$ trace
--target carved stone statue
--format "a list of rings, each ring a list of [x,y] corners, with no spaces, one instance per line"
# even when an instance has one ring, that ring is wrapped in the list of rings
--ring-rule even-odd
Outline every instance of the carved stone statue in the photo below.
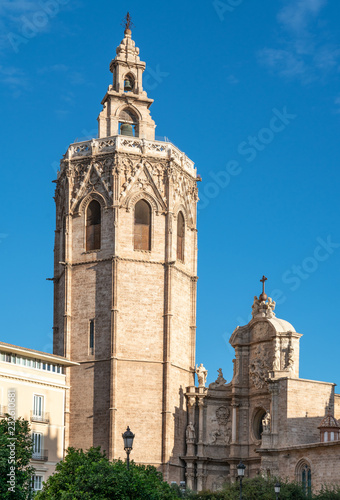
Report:
[[[294,349],[290,343],[288,357],[288,359],[287,369],[293,372],[295,363],[294,358]]]
[[[226,379],[224,379],[222,371],[222,368],[219,368],[218,371],[218,376],[215,382],[209,384],[209,388],[211,389],[215,389],[218,388],[222,386],[227,382]]]
[[[226,379],[224,379],[223,375],[222,368],[219,368],[218,371],[218,377],[216,381],[216,382],[218,385],[222,385],[222,384],[226,383]]]
[[[198,366],[197,364],[196,367],[196,373],[198,378],[198,382],[199,386],[203,386],[204,387],[206,382],[207,374],[208,373],[202,363]]]
[[[281,366],[280,365],[280,348],[277,342],[275,345],[274,355],[273,366],[273,370],[280,370]]]
[[[186,442],[189,443],[194,443],[195,441],[195,428],[193,423],[191,422],[188,423],[186,430]]]
[[[263,418],[262,420],[263,432],[266,433],[270,433],[271,427],[271,416],[268,410],[267,411],[267,412]]]
[[[211,444],[215,444],[217,440],[218,437],[221,436],[221,432],[220,430],[216,430],[212,432],[211,436],[212,436],[211,440]]]
[[[269,296],[266,300],[261,300],[261,295],[258,299],[256,295],[254,298],[254,302],[252,306],[252,316],[253,318],[258,317],[264,317],[271,318],[275,317],[275,313],[274,312],[276,304]]]
[[[252,316],[254,317],[259,313],[260,305],[261,304],[257,297],[258,296],[254,296],[254,302],[252,306]]]
[[[276,304],[275,300],[274,302],[269,296],[267,301],[269,308],[270,311],[268,312],[272,313],[273,316],[275,316],[274,312]]]
[[[225,438],[225,444],[230,445],[231,443],[232,435],[232,431],[230,427],[228,427],[226,431]]]
[[[252,361],[249,366],[249,372],[250,378],[255,387],[259,389],[263,388],[267,381],[268,377],[268,372],[269,368],[265,360],[265,353],[262,346],[257,347]]]

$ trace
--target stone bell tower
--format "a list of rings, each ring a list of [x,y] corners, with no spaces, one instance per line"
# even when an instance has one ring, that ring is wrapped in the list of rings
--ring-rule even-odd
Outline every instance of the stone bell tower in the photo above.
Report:
[[[54,277],[54,353],[66,356],[80,365],[67,370],[67,378],[70,390],[66,411],[66,445],[85,449],[91,446],[101,446],[111,459],[125,458],[122,436],[128,425],[135,434],[134,446],[130,457],[138,463],[153,464],[164,473],[165,480],[176,481],[184,480],[184,464],[179,457],[185,454],[186,405],[184,399],[185,388],[194,384],[195,349],[197,232],[196,228],[197,178],[193,162],[169,142],[155,141],[155,124],[150,115],[149,108],[153,102],[143,89],[143,74],[145,63],[141,62],[127,22],[123,39],[110,66],[114,78],[102,101],[103,108],[99,115],[99,138],[70,145],[61,162],[56,185],[56,223]]]

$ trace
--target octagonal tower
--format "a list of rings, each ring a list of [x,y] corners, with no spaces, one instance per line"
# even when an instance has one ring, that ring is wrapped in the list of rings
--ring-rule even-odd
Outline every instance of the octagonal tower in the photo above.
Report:
[[[128,424],[136,436],[131,457],[138,463],[152,464],[161,469],[168,481],[184,480],[184,465],[180,458],[185,452],[186,405],[184,399],[185,388],[194,384],[197,262],[197,232],[196,228],[197,178],[193,162],[169,142],[155,141],[155,124],[148,109],[152,103],[143,89],[143,72],[146,64],[141,62],[130,32],[127,28],[110,68],[114,78],[102,101],[103,109],[99,115],[99,138],[70,145],[62,160],[56,183],[56,207],[54,325],[54,353],[65,356],[81,365],[68,369],[69,398],[66,409],[66,446],[82,447],[101,446],[111,459],[125,458],[122,435]]]

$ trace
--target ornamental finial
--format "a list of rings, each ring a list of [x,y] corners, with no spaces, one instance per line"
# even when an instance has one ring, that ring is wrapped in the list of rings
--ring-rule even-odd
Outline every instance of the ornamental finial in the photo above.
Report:
[[[132,19],[128,11],[126,15],[124,18],[123,22],[121,23],[123,27],[124,25],[125,31],[130,30],[132,29],[130,28],[134,27],[134,24],[132,23]]]

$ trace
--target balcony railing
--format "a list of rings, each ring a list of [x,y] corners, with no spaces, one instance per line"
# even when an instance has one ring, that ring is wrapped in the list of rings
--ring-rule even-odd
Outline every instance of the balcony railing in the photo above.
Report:
[[[36,415],[32,410],[30,418],[31,422],[35,422],[48,424],[50,421],[50,414],[47,412],[42,412],[41,415]]]
[[[48,450],[41,450],[38,452],[33,452],[32,456],[32,460],[39,461],[48,461]]]
[[[8,411],[7,407],[8,406],[0,405],[0,417],[6,416],[5,415]]]
[[[168,158],[172,160],[192,175],[196,177],[196,170],[192,161],[182,152],[170,142],[154,141],[120,135],[111,137],[94,139],[87,141],[71,144],[64,156],[65,159],[70,159],[117,151],[131,152],[139,154],[149,154],[153,156],[164,158]]]

